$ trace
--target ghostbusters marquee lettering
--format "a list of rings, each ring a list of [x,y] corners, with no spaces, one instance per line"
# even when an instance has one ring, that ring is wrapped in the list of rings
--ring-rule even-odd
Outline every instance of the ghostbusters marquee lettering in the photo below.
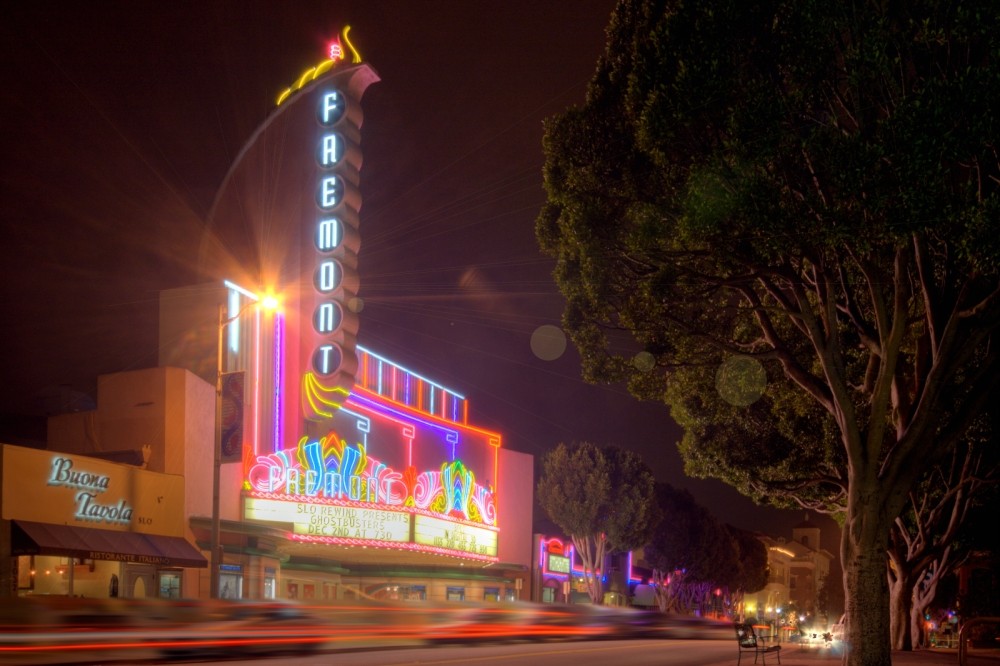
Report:
[[[408,542],[410,533],[410,516],[406,513],[393,511],[264,499],[251,497],[246,500],[246,518],[256,520],[291,523],[295,534],[336,538],[393,542]]]

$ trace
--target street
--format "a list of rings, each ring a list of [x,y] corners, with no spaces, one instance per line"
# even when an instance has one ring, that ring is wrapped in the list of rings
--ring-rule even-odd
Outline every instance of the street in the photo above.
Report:
[[[234,666],[241,664],[294,664],[298,666],[323,665],[335,663],[339,666],[384,666],[478,664],[522,666],[543,663],[547,666],[580,666],[591,664],[626,666],[705,666],[725,661],[736,656],[735,641],[717,640],[625,640],[621,641],[570,642],[562,643],[536,643],[428,648],[407,648],[318,654],[313,656],[281,657],[241,661],[228,660],[202,663],[216,663]]]

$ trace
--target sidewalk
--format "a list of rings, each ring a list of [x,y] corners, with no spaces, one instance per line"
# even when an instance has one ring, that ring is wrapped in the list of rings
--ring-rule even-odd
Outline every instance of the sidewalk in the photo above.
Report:
[[[838,651],[822,648],[808,648],[795,645],[787,645],[781,651],[781,666],[834,666],[842,662],[842,654]],[[958,666],[958,651],[954,649],[929,649],[917,651],[892,651],[892,666]],[[735,666],[737,658],[734,645],[734,655],[732,659],[712,666]],[[740,664],[753,664],[753,655],[744,654]],[[778,662],[773,655],[767,655],[767,663],[777,666]]]

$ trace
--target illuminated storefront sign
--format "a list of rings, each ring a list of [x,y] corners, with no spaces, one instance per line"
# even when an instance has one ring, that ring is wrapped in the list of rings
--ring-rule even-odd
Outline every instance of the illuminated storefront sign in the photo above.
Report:
[[[410,516],[406,513],[376,509],[252,498],[246,498],[246,519],[279,522],[293,524],[293,533],[317,536],[392,542],[408,542],[410,538]]]
[[[493,530],[447,521],[422,515],[415,515],[414,542],[420,545],[429,546],[479,555],[492,556],[497,556],[497,533]]]
[[[177,507],[183,505],[184,477],[157,473],[95,459],[7,445],[3,445],[3,518],[54,524],[77,525],[104,529],[176,536],[184,535],[184,517]]]
[[[539,547],[539,561],[542,567],[543,574],[562,578],[570,574],[573,568],[574,549],[572,545],[557,538],[541,539]]]
[[[549,553],[547,561],[547,570],[548,572],[569,574],[570,570],[570,558],[568,557],[553,554]]]
[[[444,428],[442,436],[429,429],[391,419],[361,415],[344,406],[337,419],[354,424],[363,441],[349,446],[336,430],[319,439],[302,438],[296,447],[257,457],[246,470],[245,519],[291,524],[293,537],[310,542],[337,545],[376,545],[391,542],[407,549],[489,560],[496,560],[498,539],[496,501],[492,486],[477,482],[475,473],[460,460],[438,463],[435,470],[415,466],[434,459],[435,453],[452,453],[459,431]],[[414,463],[398,469],[369,453],[370,437],[376,438],[380,449],[394,459],[393,451],[405,452],[406,459]],[[486,442],[475,444],[484,450],[473,460],[492,460],[493,448]],[[413,453],[414,443],[421,444],[422,452]],[[470,456],[476,452],[470,441]]]
[[[75,497],[76,507],[74,518],[79,521],[89,521],[128,524],[132,517],[132,509],[124,499],[119,499],[116,504],[103,504],[99,495],[109,489],[110,477],[100,474],[74,468],[74,461],[69,458],[58,456],[52,460],[50,477],[47,486],[63,486],[77,491]]]
[[[476,482],[474,473],[460,461],[441,463],[439,470],[424,470],[419,472],[413,467],[398,471],[368,454],[365,445],[349,445],[334,432],[313,442],[304,437],[297,447],[265,456],[258,456],[247,472],[247,481],[250,491],[271,497],[279,495],[292,499],[307,501],[311,498],[358,502],[389,507],[410,507],[472,522],[494,525],[496,521],[495,497],[492,489]]]

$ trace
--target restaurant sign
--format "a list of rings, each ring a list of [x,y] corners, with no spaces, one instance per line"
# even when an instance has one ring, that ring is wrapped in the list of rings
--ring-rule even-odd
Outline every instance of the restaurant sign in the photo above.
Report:
[[[111,530],[177,536],[184,535],[183,512],[178,510],[184,502],[184,477],[151,472],[134,467],[81,456],[7,445],[3,445],[2,519],[21,520],[60,525],[73,525]]]

